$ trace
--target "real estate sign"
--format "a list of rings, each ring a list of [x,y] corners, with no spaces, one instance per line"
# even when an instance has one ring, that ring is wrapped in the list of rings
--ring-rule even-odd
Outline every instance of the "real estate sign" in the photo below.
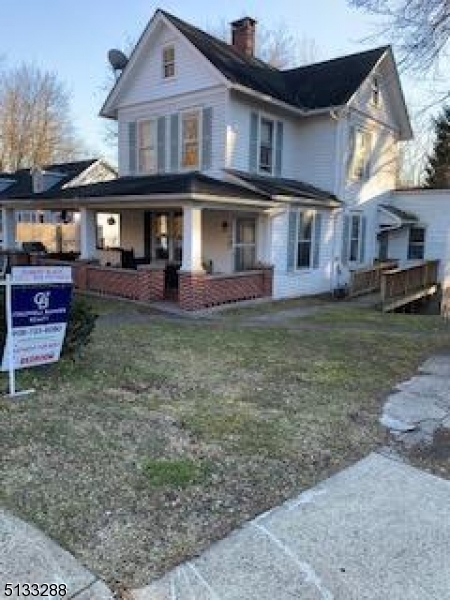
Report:
[[[10,306],[6,305],[6,311],[10,310],[8,321],[8,329],[2,364],[2,370],[19,369],[57,362],[59,360],[65,336],[72,293],[71,274],[70,267],[17,267],[12,269],[12,276],[8,282],[11,286],[9,296]]]

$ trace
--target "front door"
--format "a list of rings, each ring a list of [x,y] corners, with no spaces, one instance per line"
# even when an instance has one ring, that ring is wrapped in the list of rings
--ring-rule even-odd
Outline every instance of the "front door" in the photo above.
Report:
[[[256,259],[256,222],[255,218],[249,217],[240,217],[235,220],[234,235],[234,267],[235,271],[241,271],[250,270],[255,267]]]

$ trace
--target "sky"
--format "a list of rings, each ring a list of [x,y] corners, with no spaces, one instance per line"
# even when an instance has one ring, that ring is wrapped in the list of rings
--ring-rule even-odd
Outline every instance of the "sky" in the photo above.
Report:
[[[321,60],[393,41],[372,37],[377,23],[374,17],[350,7],[345,0],[279,0],[268,2],[257,0],[230,0],[224,4],[203,0],[191,0],[187,2],[179,0],[166,0],[156,4],[148,0],[2,0],[2,29],[0,39],[0,55],[3,59],[3,66],[13,66],[26,62],[56,73],[71,95],[72,113],[76,130],[91,155],[102,156],[115,161],[115,150],[105,142],[105,124],[98,114],[104,99],[107,79],[107,51],[112,47],[128,48],[131,41],[137,40],[156,9],[162,8],[202,28],[210,28],[246,15],[254,17],[268,29],[285,22],[293,35],[314,40]],[[406,90],[418,95],[409,82],[405,81]]]

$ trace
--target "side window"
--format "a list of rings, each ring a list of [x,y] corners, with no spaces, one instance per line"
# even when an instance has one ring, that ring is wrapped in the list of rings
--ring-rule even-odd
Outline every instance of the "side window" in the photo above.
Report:
[[[156,124],[155,120],[138,121],[138,133],[137,137],[138,141],[137,155],[139,174],[152,173],[156,172],[157,166],[157,147]]]
[[[349,251],[349,262],[358,262],[360,254],[361,228],[361,219],[360,215],[352,215],[350,222],[350,228]]]
[[[369,175],[369,161],[371,152],[372,138],[371,133],[359,128],[352,129],[352,138],[351,140],[353,151],[350,168],[350,177],[355,180],[360,180],[367,179]]]
[[[261,118],[260,129],[259,165],[259,170],[262,172],[272,174],[274,167],[274,121],[265,118]]]
[[[298,218],[297,239],[297,247],[296,268],[299,269],[312,268],[313,252],[313,241],[314,231],[315,211],[308,210],[299,212]]]
[[[175,48],[172,44],[164,47],[162,51],[162,75],[164,79],[168,79],[175,76]]]
[[[380,90],[379,81],[378,77],[374,76],[371,81],[371,104],[376,107],[380,107]]]
[[[425,255],[425,228],[421,227],[411,227],[409,231],[408,254],[408,260],[423,260]]]

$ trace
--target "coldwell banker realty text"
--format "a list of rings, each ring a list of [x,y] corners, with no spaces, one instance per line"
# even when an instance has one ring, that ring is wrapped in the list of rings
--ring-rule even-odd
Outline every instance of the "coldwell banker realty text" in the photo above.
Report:
[[[3,357],[2,370],[8,370],[10,366],[10,344],[13,343],[13,369],[19,369],[55,362],[59,360],[66,331],[68,315],[72,293],[71,276],[70,268],[59,268],[55,269],[18,267],[13,269],[11,283],[11,329],[8,333]]]

